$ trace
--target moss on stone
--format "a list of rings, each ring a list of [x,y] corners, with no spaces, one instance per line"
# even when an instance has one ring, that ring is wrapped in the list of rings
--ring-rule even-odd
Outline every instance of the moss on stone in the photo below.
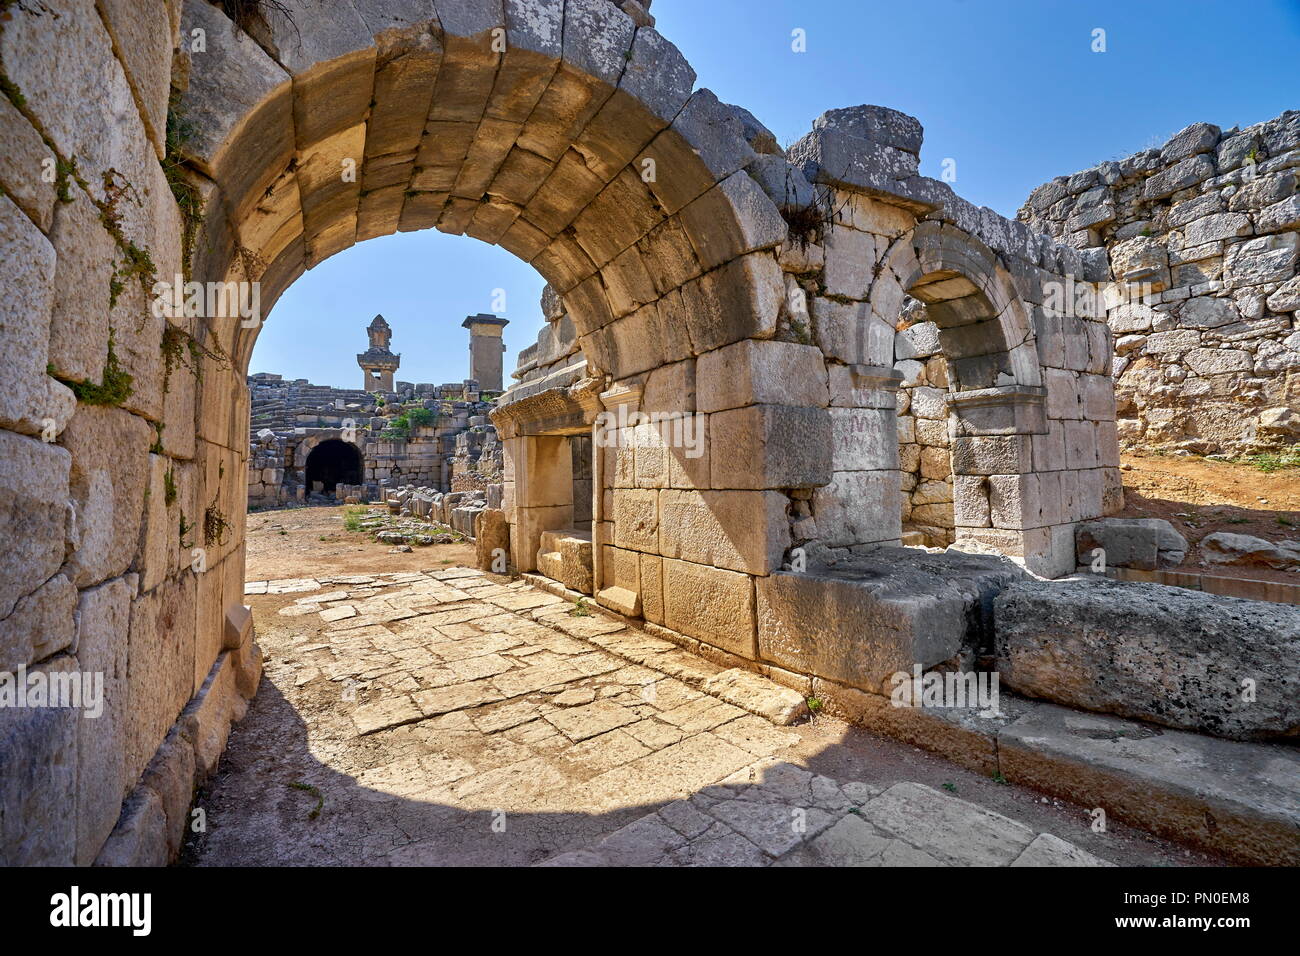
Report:
[[[84,380],[80,381],[65,379],[57,375],[51,362],[47,367],[47,373],[71,389],[79,403],[96,406],[121,406],[133,393],[133,376],[121,368],[114,350],[114,334],[110,328],[107,357],[100,385]]]

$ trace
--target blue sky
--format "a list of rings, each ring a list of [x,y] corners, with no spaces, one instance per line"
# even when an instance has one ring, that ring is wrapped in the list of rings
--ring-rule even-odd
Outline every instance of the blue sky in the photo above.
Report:
[[[917,116],[926,129],[920,171],[938,177],[945,159],[955,160],[957,193],[1010,217],[1040,182],[1160,144],[1187,124],[1203,120],[1227,128],[1255,123],[1300,106],[1300,0],[1179,0],[1014,0],[653,0],[658,30],[679,46],[698,74],[697,84],[749,109],[787,146],[808,131],[815,116],[828,109],[871,102]],[[495,311],[497,290],[505,292],[507,367],[513,369],[518,350],[532,343],[541,324],[538,302],[543,281],[531,268],[495,246],[430,230],[362,242],[305,274],[281,297],[258,340],[250,371],[273,371],[323,384],[357,387],[362,377],[353,357],[365,347],[364,328],[378,311],[394,329],[393,348],[404,356],[399,380],[450,383],[467,377],[467,333],[459,324],[470,313]],[[806,53],[790,49],[796,28],[806,35]],[[1105,52],[1092,52],[1095,29],[1105,30]]]

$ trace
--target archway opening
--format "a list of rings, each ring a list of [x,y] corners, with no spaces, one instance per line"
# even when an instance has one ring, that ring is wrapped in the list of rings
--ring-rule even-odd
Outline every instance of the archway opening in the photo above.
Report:
[[[362,457],[360,451],[353,445],[339,439],[330,439],[320,443],[309,452],[305,465],[305,478],[308,494],[333,495],[337,484],[360,485],[363,479]]]

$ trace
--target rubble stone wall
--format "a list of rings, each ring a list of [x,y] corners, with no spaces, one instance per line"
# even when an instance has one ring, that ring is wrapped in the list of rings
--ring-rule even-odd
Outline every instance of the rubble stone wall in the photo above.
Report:
[[[898,422],[904,535],[911,531],[920,543],[930,547],[944,547],[955,540],[951,444],[948,432],[946,391],[949,383],[947,363],[939,343],[938,326],[925,320],[924,304],[910,299],[904,310],[904,326],[895,335],[895,368],[903,375],[898,398]]]
[[[1117,385],[1119,437],[1125,444],[1234,455],[1292,444],[1300,439],[1300,244],[1300,112],[1289,111],[1274,119],[1242,129],[1223,130],[1203,122],[1185,128],[1161,147],[1055,179],[1035,189],[1017,215],[1020,220],[1078,248],[1104,250],[1117,291],[1106,318],[1117,339],[1113,370]]]
[[[370,500],[382,500],[383,489],[405,485],[428,486],[440,491],[462,490],[454,483],[483,474],[485,483],[501,472],[501,446],[487,417],[493,403],[465,398],[479,395],[472,382],[438,386],[400,382],[381,407],[373,395],[357,390],[335,389],[299,381],[283,384],[278,377],[261,374],[248,378],[252,399],[248,469],[248,496],[250,507],[272,507],[309,500],[314,491],[306,486],[305,468],[311,450],[323,440],[340,439],[356,445],[361,453],[363,495]],[[406,439],[384,439],[390,420],[379,412],[410,404],[433,411],[438,417],[433,425],[414,427]]]

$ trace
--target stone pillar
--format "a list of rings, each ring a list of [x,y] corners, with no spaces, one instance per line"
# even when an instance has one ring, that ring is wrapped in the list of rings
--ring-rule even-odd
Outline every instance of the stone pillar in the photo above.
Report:
[[[470,331],[470,379],[477,382],[480,391],[499,392],[503,390],[503,356],[505,345],[502,339],[504,327],[508,324],[508,319],[494,315],[481,313],[467,317],[461,325]]]
[[[363,383],[362,388],[368,392],[394,392],[394,373],[400,366],[400,354],[394,353],[389,348],[391,340],[391,329],[381,315],[377,315],[367,329],[369,344],[367,351],[357,355],[358,364],[363,370]]]

